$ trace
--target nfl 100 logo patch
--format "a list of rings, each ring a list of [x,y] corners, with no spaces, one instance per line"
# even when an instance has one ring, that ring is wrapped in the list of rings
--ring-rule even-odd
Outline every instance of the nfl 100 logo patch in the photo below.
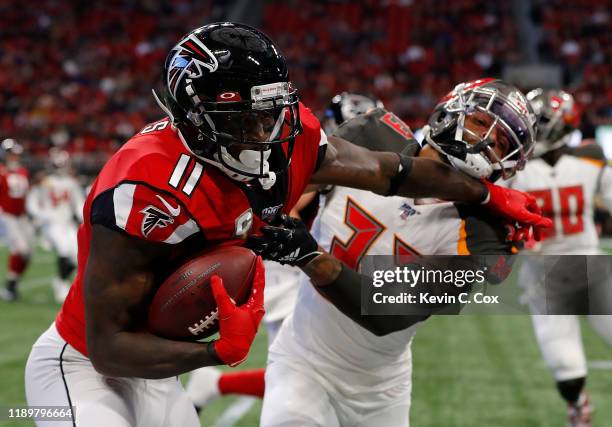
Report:
[[[420,212],[418,211],[408,203],[406,202],[405,202],[401,204],[400,211],[400,216],[402,219],[406,219],[411,216],[416,215],[420,215]]]

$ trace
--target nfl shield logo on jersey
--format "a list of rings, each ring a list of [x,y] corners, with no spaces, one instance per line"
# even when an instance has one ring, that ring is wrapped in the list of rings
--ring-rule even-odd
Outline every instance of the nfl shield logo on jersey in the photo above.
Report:
[[[415,215],[415,214],[420,215],[420,212],[419,212],[409,204],[405,202],[401,205],[400,210],[400,216],[402,219],[406,219],[410,216]]]

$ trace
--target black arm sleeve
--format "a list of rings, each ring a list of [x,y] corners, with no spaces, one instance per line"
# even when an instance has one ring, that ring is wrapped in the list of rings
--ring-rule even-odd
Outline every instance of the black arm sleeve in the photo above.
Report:
[[[334,282],[326,286],[316,287],[317,291],[323,295],[326,299],[345,315],[367,330],[378,336],[385,335],[408,328],[413,325],[428,318],[430,315],[405,315],[399,316],[361,315],[361,291],[362,281],[371,281],[372,278],[358,273],[342,264],[341,272]]]

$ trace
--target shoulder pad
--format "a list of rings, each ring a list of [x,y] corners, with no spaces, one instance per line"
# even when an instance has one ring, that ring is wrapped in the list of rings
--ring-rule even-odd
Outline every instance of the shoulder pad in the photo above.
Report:
[[[420,145],[416,140],[409,126],[406,124],[394,114],[381,108],[377,108],[367,113],[356,117],[343,123],[333,134],[352,143],[374,151],[388,151],[400,153],[410,156],[416,155],[420,149]]]
[[[503,224],[499,218],[495,217],[478,205],[469,205],[456,203],[455,205],[464,225],[465,239],[465,247],[470,255],[487,255],[512,254],[512,246],[506,242],[506,230]]]
[[[589,144],[583,145],[571,148],[570,154],[580,158],[596,160],[606,161],[605,155],[602,148],[596,143]]]
[[[184,205],[171,194],[142,183],[125,182],[97,196],[92,205],[91,214],[91,223],[105,226],[144,240],[174,244],[179,243],[188,237],[198,232],[199,228]]]

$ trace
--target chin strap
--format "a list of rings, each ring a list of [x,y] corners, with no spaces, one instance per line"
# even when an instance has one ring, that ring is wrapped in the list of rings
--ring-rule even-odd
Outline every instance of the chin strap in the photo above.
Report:
[[[174,121],[174,116],[170,110],[161,100],[154,89],[152,89],[152,93],[155,100],[158,105],[169,117],[171,121],[171,124],[174,124],[175,120]]]
[[[488,178],[494,172],[495,168],[493,164],[481,153],[481,147],[474,146],[471,150],[465,143],[457,144],[439,144],[431,138],[431,129],[427,124],[423,129],[423,134],[427,143],[433,147],[437,151],[446,157],[451,165],[457,169],[475,178]]]
[[[269,170],[269,166],[268,159],[272,150],[262,152],[254,150],[241,150],[238,160],[230,154],[225,147],[221,147],[220,150],[222,159],[219,159],[219,152],[215,153],[216,165],[231,178],[243,182],[249,182],[257,179],[265,191],[269,189],[276,183],[276,174]],[[258,173],[262,172],[268,176],[258,178],[247,176],[232,169],[244,170],[250,173]],[[227,167],[226,164],[230,166],[231,168]]]
[[[270,189],[275,183],[276,181],[276,174],[273,172],[268,172],[268,177],[266,178],[258,178],[259,181],[263,189],[266,190]]]

